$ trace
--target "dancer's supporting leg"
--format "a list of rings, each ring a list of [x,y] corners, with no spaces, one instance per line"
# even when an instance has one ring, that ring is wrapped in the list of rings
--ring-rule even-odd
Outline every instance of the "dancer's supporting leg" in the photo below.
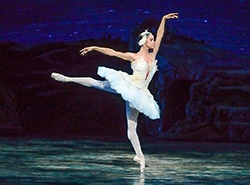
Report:
[[[135,161],[140,164],[140,168],[141,172],[144,172],[145,166],[145,159],[141,149],[140,142],[137,133],[136,128],[137,130],[137,121],[139,113],[138,110],[135,109],[131,107],[130,106],[128,102],[126,102],[126,109],[127,123],[128,127],[127,134],[130,141],[133,147],[136,154],[136,155],[134,158]]]
[[[90,77],[71,77],[65,76],[61,74],[57,73],[52,73],[51,76],[54,79],[58,81],[65,82],[72,82],[77,83],[83,85],[87,87],[94,87],[94,88],[106,91],[113,93],[117,93],[110,87],[110,85],[108,81],[102,81],[94,79]]]

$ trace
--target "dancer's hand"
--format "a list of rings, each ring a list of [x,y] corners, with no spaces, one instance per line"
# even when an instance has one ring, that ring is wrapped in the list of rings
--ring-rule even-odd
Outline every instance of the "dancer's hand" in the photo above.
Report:
[[[83,57],[86,53],[87,55],[87,52],[89,52],[93,50],[93,47],[86,47],[80,50],[80,53]]]
[[[169,19],[178,18],[178,13],[170,13],[164,16],[163,15],[163,19]]]

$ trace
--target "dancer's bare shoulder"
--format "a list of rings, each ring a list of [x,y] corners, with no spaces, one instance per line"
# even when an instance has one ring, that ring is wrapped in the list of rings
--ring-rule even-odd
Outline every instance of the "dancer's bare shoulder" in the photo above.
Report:
[[[138,61],[136,60],[142,59],[148,63],[152,63],[155,59],[155,57],[154,56],[150,54],[144,55],[139,54],[135,54],[133,62],[134,61]]]

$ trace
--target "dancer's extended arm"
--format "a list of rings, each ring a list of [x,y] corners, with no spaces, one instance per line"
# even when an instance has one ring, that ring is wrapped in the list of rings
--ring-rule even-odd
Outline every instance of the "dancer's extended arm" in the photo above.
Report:
[[[168,14],[162,17],[162,18],[161,22],[157,31],[155,45],[155,46],[153,53],[155,57],[158,52],[161,42],[162,38],[164,34],[165,28],[165,23],[167,19],[178,18],[178,13],[171,13],[169,14]]]
[[[132,57],[136,54],[128,52],[124,52],[116,51],[110,48],[94,46],[89,46],[91,47],[86,47],[81,50],[80,49],[80,54],[83,55],[84,55],[88,52],[92,51],[96,51],[102,53],[106,55],[112,56],[120,58],[124,60],[127,60],[132,62],[134,59],[134,57]]]

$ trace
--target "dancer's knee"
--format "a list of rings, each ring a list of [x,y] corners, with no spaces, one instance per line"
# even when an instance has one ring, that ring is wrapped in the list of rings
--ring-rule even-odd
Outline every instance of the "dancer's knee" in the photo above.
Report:
[[[95,81],[94,85],[95,84],[93,87],[97,89],[109,92],[116,94],[118,93],[113,89],[111,87],[109,82],[108,81],[104,81],[96,80]]]
[[[135,129],[128,129],[127,132],[127,136],[129,140],[133,140],[136,136],[137,138],[137,134]]]
[[[135,135],[130,132],[132,131],[127,131],[127,136],[129,140],[132,140],[134,136]]]

